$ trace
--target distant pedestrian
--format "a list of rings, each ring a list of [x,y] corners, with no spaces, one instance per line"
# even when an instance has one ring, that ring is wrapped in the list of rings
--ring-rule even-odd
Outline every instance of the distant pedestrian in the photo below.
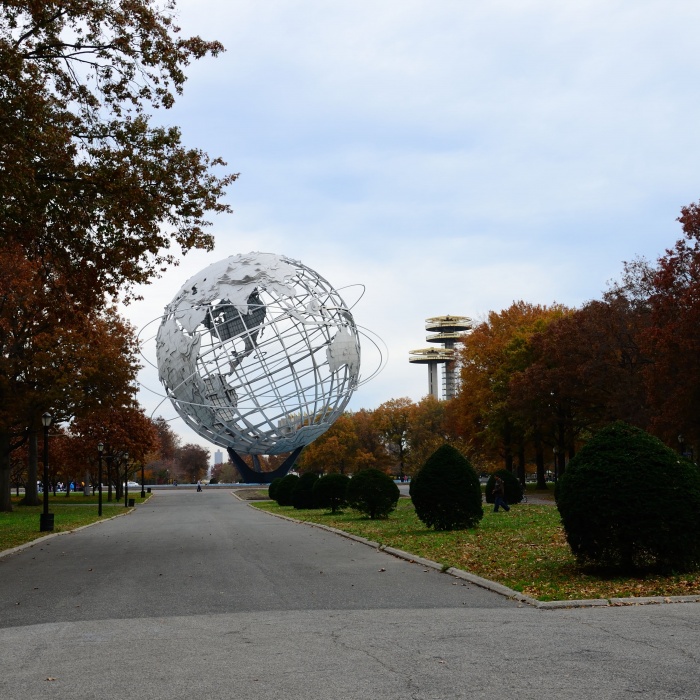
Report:
[[[509,511],[510,508],[505,499],[505,485],[503,481],[500,477],[496,476],[494,480],[494,484],[492,492],[494,496],[494,512],[498,512],[499,507],[503,507],[504,511]]]
[[[197,485],[197,492],[201,492],[202,490],[201,481],[198,480]]]

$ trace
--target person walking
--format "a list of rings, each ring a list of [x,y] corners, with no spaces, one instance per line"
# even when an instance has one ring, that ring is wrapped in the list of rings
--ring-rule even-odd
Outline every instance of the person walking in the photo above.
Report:
[[[498,512],[500,506],[506,511],[511,510],[505,498],[505,485],[503,481],[500,477],[496,476],[494,480],[493,492],[494,498],[494,512]]]

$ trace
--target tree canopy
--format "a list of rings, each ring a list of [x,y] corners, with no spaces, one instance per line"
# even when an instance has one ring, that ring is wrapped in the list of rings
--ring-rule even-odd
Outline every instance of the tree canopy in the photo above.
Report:
[[[136,284],[148,283],[181,254],[193,248],[212,249],[213,237],[206,232],[211,214],[230,211],[223,199],[226,188],[237,176],[218,172],[224,161],[184,144],[177,126],[154,125],[152,111],[170,108],[186,82],[185,69],[191,61],[223,52],[220,42],[181,36],[175,21],[175,3],[143,0],[0,0],[0,273],[0,488],[0,511],[9,509],[10,453],[30,432],[44,410],[66,421],[96,406],[124,407],[134,394],[134,341],[109,305],[118,298],[131,300]],[[117,353],[123,352],[124,361],[114,362]]]
[[[114,294],[149,280],[174,259],[172,244],[184,251],[194,247],[211,249],[214,240],[204,232],[207,213],[230,210],[220,199],[234,175],[215,176],[212,168],[224,162],[183,145],[177,127],[151,126],[148,109],[171,108],[185,81],[184,69],[191,60],[221,53],[223,46],[197,37],[182,38],[174,21],[175,2],[166,2],[162,10],[151,0],[76,0],[4,1],[0,5],[0,162],[4,175],[0,180],[0,218],[4,239],[17,241],[30,257],[38,258],[65,274],[74,291],[93,295]]]

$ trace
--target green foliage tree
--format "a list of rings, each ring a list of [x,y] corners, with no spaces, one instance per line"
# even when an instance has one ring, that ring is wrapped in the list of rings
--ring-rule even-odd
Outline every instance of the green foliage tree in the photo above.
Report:
[[[348,504],[354,509],[374,519],[387,517],[395,508],[400,496],[399,489],[391,478],[385,473],[375,469],[366,469],[355,474],[348,485],[347,498]]]
[[[276,492],[275,499],[280,506],[289,506],[293,505],[293,493],[300,477],[294,474],[287,474],[280,482],[277,487]]]
[[[411,481],[410,493],[417,515],[421,521],[437,530],[451,530],[475,527],[483,517],[481,490],[478,477],[468,460],[452,446],[445,444],[438,448],[428,459]]]
[[[681,457],[654,437],[640,429],[618,421],[604,428],[591,438],[570,462],[564,476],[558,481],[555,493],[568,543],[579,562],[629,571],[644,570],[678,571],[696,569],[700,564],[700,473],[696,465]]]
[[[522,485],[516,476],[511,472],[504,469],[496,472],[490,475],[485,487],[486,495],[486,502],[490,504],[494,504],[495,498],[493,493],[495,478],[500,477],[504,484],[505,501],[510,505],[520,503],[523,497],[523,489]]]
[[[340,474],[328,474],[319,478],[313,488],[314,494],[314,498],[319,508],[330,508],[332,513],[336,513],[340,509],[347,503],[347,491],[350,480],[346,475]]]
[[[314,486],[319,478],[318,473],[310,472],[301,475],[295,486],[292,495],[292,504],[295,509],[311,509],[316,507],[314,499]]]

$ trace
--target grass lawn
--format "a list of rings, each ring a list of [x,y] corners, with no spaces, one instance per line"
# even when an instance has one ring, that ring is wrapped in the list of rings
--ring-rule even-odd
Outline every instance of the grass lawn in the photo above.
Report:
[[[85,497],[81,492],[67,497],[63,494],[49,497],[49,512],[54,514],[54,532],[69,531],[122,513],[130,509],[124,507],[124,502],[114,500],[110,503],[106,501],[106,496],[103,492],[103,515],[101,519],[97,514],[98,495]],[[12,497],[14,511],[8,513],[0,512],[0,552],[49,534],[39,531],[40,514],[43,510],[43,506],[23,506],[18,504],[21,498]],[[137,504],[146,499],[140,499],[140,491],[135,495],[129,493],[129,498],[134,498]]]
[[[327,525],[434,561],[447,567],[456,567],[507,586],[542,601],[641,596],[691,595],[700,593],[700,572],[674,576],[648,575],[640,578],[606,577],[582,570],[578,567],[566,543],[557,509],[550,505],[523,504],[512,507],[510,512],[493,513],[488,506],[479,527],[473,530],[437,532],[427,528],[416,516],[410,499],[400,499],[397,509],[388,519],[373,521],[351,510],[336,515],[320,510],[296,510],[292,507],[281,507],[271,501],[254,504],[259,508],[297,519]]]

